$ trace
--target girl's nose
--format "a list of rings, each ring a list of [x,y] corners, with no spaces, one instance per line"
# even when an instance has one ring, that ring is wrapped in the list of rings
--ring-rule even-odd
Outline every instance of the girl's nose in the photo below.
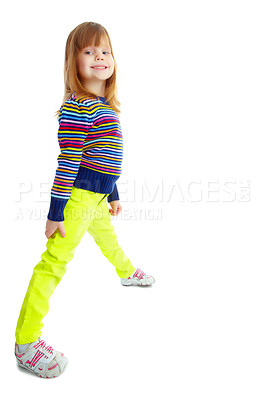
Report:
[[[96,58],[97,60],[102,59],[103,59],[103,56],[101,55],[97,55]]]

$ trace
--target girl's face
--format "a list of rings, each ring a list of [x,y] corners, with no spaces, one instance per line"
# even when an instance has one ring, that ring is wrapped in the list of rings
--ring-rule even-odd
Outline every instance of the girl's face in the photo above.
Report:
[[[85,84],[93,81],[95,84],[100,83],[111,77],[114,71],[114,60],[112,56],[110,48],[107,41],[102,41],[99,47],[91,46],[86,47],[78,54],[77,59],[77,66],[79,74],[81,78]]]

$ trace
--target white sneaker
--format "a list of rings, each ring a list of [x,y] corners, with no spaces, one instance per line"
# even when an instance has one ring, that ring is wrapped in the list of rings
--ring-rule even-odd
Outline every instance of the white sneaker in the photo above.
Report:
[[[135,272],[131,276],[126,279],[125,278],[121,278],[121,284],[127,286],[136,284],[137,285],[145,286],[149,286],[153,284],[155,281],[154,277],[151,277],[153,276],[147,274],[138,268],[137,268]]]
[[[38,341],[30,343],[27,348],[23,352],[19,352],[19,349],[17,343],[15,343],[15,356],[17,360],[19,366],[24,368],[34,373],[42,378],[53,378],[59,376],[66,368],[68,364],[68,360],[63,353],[56,351],[50,346],[45,343],[41,338],[38,338]]]

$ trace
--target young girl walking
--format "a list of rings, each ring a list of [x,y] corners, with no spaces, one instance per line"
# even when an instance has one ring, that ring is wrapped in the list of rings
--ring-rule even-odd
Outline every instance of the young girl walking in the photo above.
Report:
[[[122,285],[150,285],[156,281],[140,269],[134,267],[119,245],[115,231],[111,221],[111,215],[116,216],[122,211],[116,182],[121,174],[121,167],[123,152],[123,140],[118,114],[120,104],[116,96],[116,64],[109,35],[102,25],[92,22],[84,22],[71,31],[66,42],[64,71],[65,91],[63,102],[57,114],[59,122],[58,139],[61,152],[58,158],[58,165],[51,191],[51,198],[45,233],[47,239],[46,250],[41,256],[41,261],[35,266],[21,309],[15,333],[15,355],[19,365],[44,378],[58,377],[65,369],[69,361],[65,356],[41,339],[43,325],[42,321],[49,309],[49,299],[66,271],[66,265],[73,258],[75,249],[80,242],[86,231],[91,234],[105,256],[115,268]],[[107,200],[111,208],[107,204]]]

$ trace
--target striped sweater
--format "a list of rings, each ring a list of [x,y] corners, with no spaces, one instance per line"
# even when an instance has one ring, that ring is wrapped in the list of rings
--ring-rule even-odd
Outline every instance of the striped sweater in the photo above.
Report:
[[[110,194],[107,198],[108,202],[119,200],[119,196],[117,188],[116,182],[121,174],[121,166],[123,155],[123,141],[120,123],[117,115],[112,109],[106,99],[102,97],[95,98],[91,96],[85,97],[77,97],[73,93],[71,98],[65,101],[59,111],[59,119],[58,140],[61,152],[58,157],[58,166],[56,170],[54,181],[51,190],[51,197],[50,206],[47,218],[54,221],[64,221],[64,209],[71,195],[72,186],[86,190],[106,194]]]

